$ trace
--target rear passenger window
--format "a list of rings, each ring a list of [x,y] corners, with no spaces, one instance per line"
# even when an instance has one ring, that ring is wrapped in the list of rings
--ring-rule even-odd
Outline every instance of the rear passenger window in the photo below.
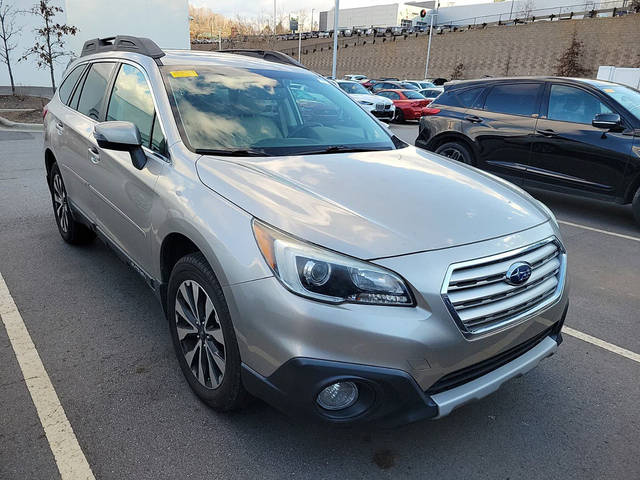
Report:
[[[459,107],[463,107],[460,101],[456,95],[450,91],[444,91],[433,103],[444,106]]]
[[[489,92],[485,101],[484,109],[493,112],[515,115],[530,116],[538,112],[537,101],[538,93],[542,84],[528,83],[520,83],[516,84],[506,84],[494,86]]]
[[[73,69],[65,79],[58,89],[58,94],[60,99],[64,104],[68,104],[69,98],[72,92],[74,87],[82,73],[84,71],[85,65],[80,65]]]
[[[475,103],[479,96],[482,91],[483,91],[484,87],[474,87],[476,88],[471,88],[460,91],[457,95],[459,100],[463,107],[468,108],[475,108]]]
[[[144,75],[137,67],[123,63],[116,79],[107,112],[107,121],[128,121],[134,123],[139,129],[143,145],[150,147],[155,111],[151,91]]]
[[[103,101],[105,97],[109,80],[115,63],[101,63],[92,64],[84,82],[80,96],[77,109],[79,112],[97,121],[101,121]]]

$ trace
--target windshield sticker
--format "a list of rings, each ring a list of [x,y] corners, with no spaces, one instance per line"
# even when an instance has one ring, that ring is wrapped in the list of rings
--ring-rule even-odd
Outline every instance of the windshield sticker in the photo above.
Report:
[[[197,77],[198,75],[196,71],[192,70],[182,70],[180,71],[171,71],[170,74],[175,78],[193,77]]]

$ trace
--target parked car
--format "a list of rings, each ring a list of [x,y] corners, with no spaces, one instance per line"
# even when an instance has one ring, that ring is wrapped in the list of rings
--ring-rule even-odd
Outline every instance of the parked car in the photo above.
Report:
[[[331,33],[327,31],[322,31],[324,32],[319,32],[318,35],[319,38],[329,38],[331,35]]]
[[[419,90],[419,93],[423,95],[430,103],[434,101],[444,90],[444,88],[442,87],[431,87],[433,88],[422,89],[424,90]]]
[[[361,84],[356,81],[351,81],[337,80],[337,85],[357,102],[367,111],[368,111],[378,118],[389,121],[395,118],[395,107],[393,101],[382,96],[373,95]]]
[[[423,81],[417,80],[404,80],[404,83],[408,83],[413,85],[419,90],[433,88],[438,87],[433,83],[428,81],[422,80]]]
[[[370,36],[374,35],[375,31],[373,28],[367,28],[364,33],[366,36]]]
[[[467,166],[403,143],[328,81],[280,52],[247,50],[216,52],[163,51],[149,39],[119,37],[86,41],[80,57],[72,61],[44,113],[44,164],[59,234],[69,244],[88,243],[97,235],[113,248],[155,292],[163,308],[171,339],[186,382],[201,400],[220,412],[241,408],[252,393],[289,414],[336,423],[373,421],[388,425],[446,416],[457,407],[495,392],[507,380],[523,375],[557,350],[567,309],[566,253],[556,221],[545,206],[517,188]],[[335,113],[331,118],[304,117],[301,104],[308,99]],[[74,262],[91,262],[85,248]],[[100,321],[93,315],[87,302],[87,321]],[[110,362],[130,362],[113,355]],[[544,372],[530,381],[544,381]],[[96,284],[110,289],[103,278]]]
[[[387,80],[383,80],[377,82],[371,86],[371,90],[374,94],[381,90],[390,90],[388,89],[397,90],[406,90],[408,89],[417,91],[419,89],[414,85],[403,82]]]
[[[405,33],[405,29],[403,27],[397,26],[392,26],[394,27],[390,27],[386,30],[393,36],[400,36],[404,34]]]
[[[520,186],[542,188],[626,204],[631,203],[636,220],[640,220],[640,91],[618,84],[595,80],[548,77],[485,79],[447,84],[443,93],[432,103],[429,115],[421,120],[416,145],[499,175]]]
[[[386,90],[378,91],[376,94],[392,100],[396,108],[396,115],[394,119],[397,123],[402,123],[408,120],[419,120],[425,113],[425,108],[430,103],[420,93],[414,90],[408,90],[397,89],[393,90]]]
[[[385,27],[375,27],[375,37],[386,37],[387,33],[387,28]]]
[[[367,80],[367,76],[359,74],[348,74],[343,77],[346,80],[348,80],[360,82],[364,82]]]

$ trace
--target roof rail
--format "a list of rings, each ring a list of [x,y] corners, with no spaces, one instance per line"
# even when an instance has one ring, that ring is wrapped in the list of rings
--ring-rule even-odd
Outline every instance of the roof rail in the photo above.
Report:
[[[279,51],[254,49],[226,49],[224,50],[220,50],[216,53],[229,53],[243,55],[262,59],[273,62],[290,65],[306,69],[308,68],[293,58]]]
[[[156,63],[161,64],[159,59],[166,54],[159,48],[157,44],[148,38],[120,35],[119,36],[92,39],[85,42],[82,49],[81,56],[102,52],[111,51],[124,51],[142,54],[150,57],[154,59]]]

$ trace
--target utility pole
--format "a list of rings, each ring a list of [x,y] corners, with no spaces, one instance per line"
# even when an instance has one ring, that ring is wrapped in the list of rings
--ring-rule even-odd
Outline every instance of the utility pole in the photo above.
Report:
[[[425,72],[425,79],[429,78],[428,77],[428,72],[430,57],[430,52],[432,37],[433,30],[434,16],[438,14],[433,15],[433,9],[431,13],[430,24],[429,37],[428,41],[428,45],[426,61]]]
[[[276,33],[277,22],[276,15],[277,17],[276,8],[276,0],[274,0],[274,8],[273,12],[274,20],[274,30],[273,28],[274,37],[275,39]]]
[[[218,38],[219,50],[222,50],[221,33],[221,31],[219,31]]]
[[[339,21],[339,0],[335,0],[334,14],[333,37],[333,48],[332,71],[332,75],[334,79],[336,79],[337,71],[337,51],[338,47]]]
[[[298,25],[298,32],[299,36],[298,49],[298,61],[300,61],[301,57],[301,37],[302,27],[299,23]],[[300,19],[300,15],[298,15],[298,22]]]
[[[314,30],[313,17],[314,13],[314,9],[312,7],[311,12],[311,24],[310,31],[313,32]]]

